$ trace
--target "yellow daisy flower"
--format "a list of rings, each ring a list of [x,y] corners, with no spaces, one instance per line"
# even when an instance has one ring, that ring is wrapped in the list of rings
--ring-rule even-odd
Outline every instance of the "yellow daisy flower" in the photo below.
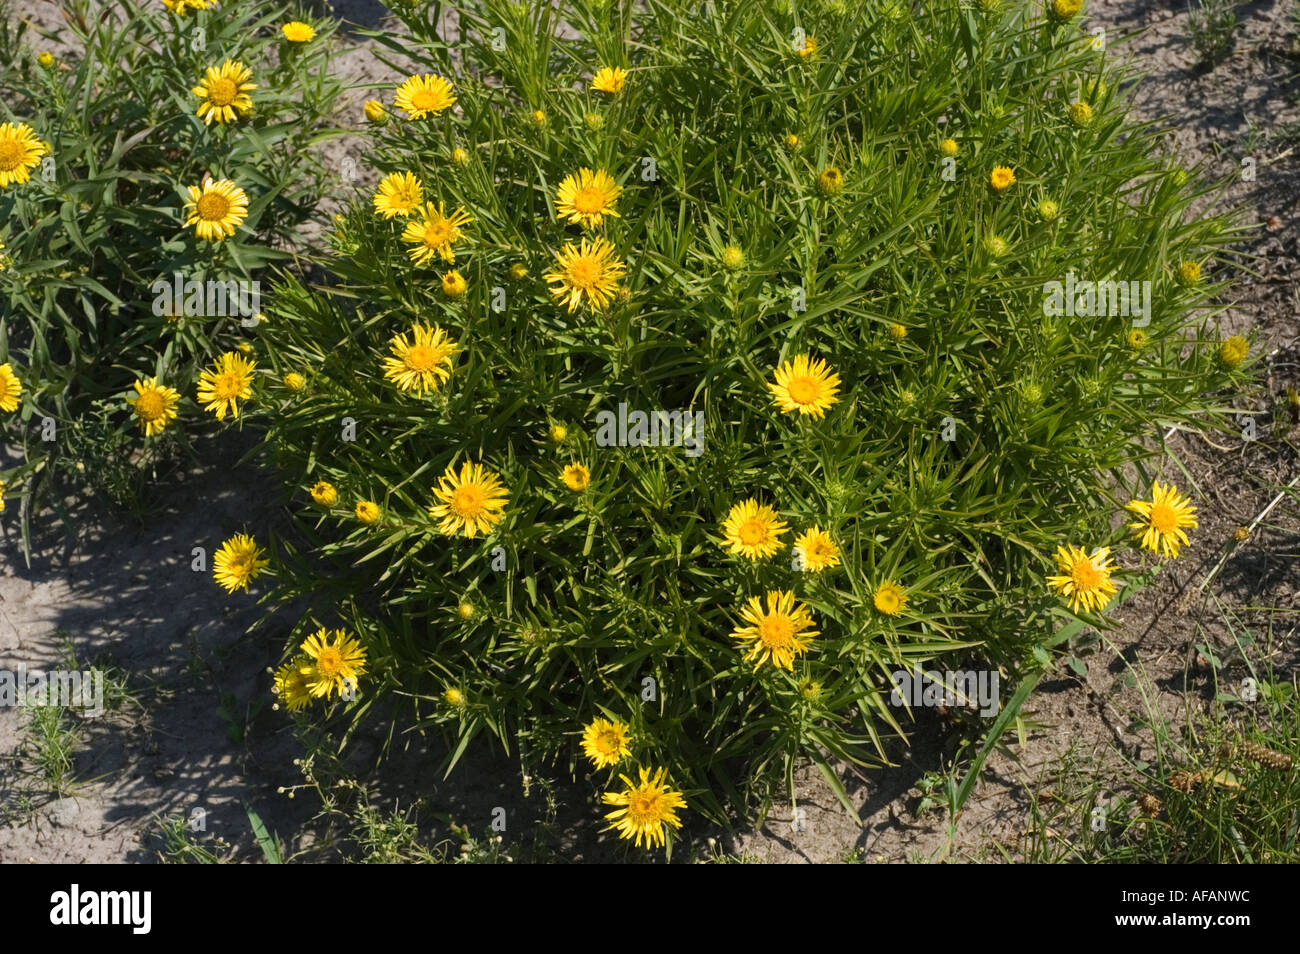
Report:
[[[457,147],[452,150],[451,157],[453,163],[457,165],[463,166],[468,164],[470,157],[469,152],[462,147]]]
[[[1081,127],[1086,127],[1091,123],[1093,116],[1093,112],[1091,107],[1088,103],[1081,101],[1077,101],[1068,106],[1068,114],[1071,122],[1075,125]]]
[[[769,661],[777,667],[792,671],[794,658],[807,653],[810,641],[820,633],[810,628],[815,624],[806,605],[796,602],[793,592],[773,590],[766,593],[766,611],[758,597],[750,597],[741,612],[741,619],[750,625],[736,627],[731,634],[733,638],[750,645],[745,660],[754,661],[756,670]]]
[[[959,146],[955,139],[947,138],[940,142],[939,150],[944,157],[955,157],[959,150]]]
[[[597,71],[592,80],[590,89],[611,95],[616,95],[624,91],[629,71],[616,67],[603,67]]]
[[[284,36],[290,43],[307,43],[316,37],[316,32],[312,26],[300,21],[292,21],[283,25],[281,29]]]
[[[9,362],[0,364],[0,410],[7,412],[13,412],[18,408],[22,391],[22,385]]]
[[[300,649],[314,662],[308,673],[307,685],[311,695],[316,698],[328,697],[336,693],[342,695],[349,689],[355,690],[358,677],[366,672],[365,650],[359,641],[341,629],[334,629],[332,639],[324,627],[302,642]]]
[[[841,562],[839,549],[828,533],[813,525],[794,541],[794,548],[802,557],[803,569],[808,572],[818,572],[825,569],[839,566]]]
[[[0,512],[3,512],[5,508],[5,495],[6,485],[4,481],[0,481]]]
[[[249,82],[253,72],[238,61],[227,60],[219,67],[209,67],[205,75],[191,91],[202,100],[196,114],[209,126],[214,120],[220,123],[234,123],[239,116],[249,116],[253,111],[253,103],[248,93],[258,87]]]
[[[820,193],[825,196],[832,196],[842,191],[844,184],[844,178],[842,172],[836,167],[828,167],[820,173],[817,179],[817,187]]]
[[[419,178],[409,172],[396,172],[385,176],[381,180],[373,197],[373,205],[376,213],[387,219],[402,216],[408,216],[421,205],[423,198],[423,185]]]
[[[293,391],[300,391],[306,386],[306,380],[304,376],[297,372],[290,372],[283,376],[283,384],[289,389]]]
[[[422,397],[426,391],[436,391],[452,374],[452,359],[459,349],[440,327],[414,324],[409,341],[406,333],[394,335],[390,347],[393,355],[385,358],[383,363],[384,377],[395,384],[401,391]]]
[[[189,198],[185,203],[187,213],[186,226],[194,226],[198,238],[209,241],[217,241],[233,236],[236,229],[247,217],[248,207],[248,197],[232,180],[224,179],[213,182],[210,176],[206,176],[201,186],[188,186]]]
[[[1052,0],[1050,7],[1052,13],[1059,19],[1069,19],[1078,13],[1082,8],[1083,0]]]
[[[877,610],[887,615],[897,615],[906,607],[908,600],[906,591],[894,581],[886,580],[877,587],[873,596],[873,604]]]
[[[724,543],[729,553],[753,559],[770,556],[782,547],[779,536],[788,531],[788,525],[780,519],[773,508],[766,504],[760,505],[755,499],[751,498],[733,506],[722,525]]]
[[[819,418],[824,417],[826,409],[839,400],[836,396],[839,389],[840,379],[822,359],[812,359],[806,355],[800,355],[778,367],[775,372],[775,382],[767,383],[775,404],[784,413],[797,412]]]
[[[467,282],[458,270],[451,270],[442,277],[441,284],[443,293],[450,298],[458,299],[464,296],[467,290]]]
[[[439,530],[448,535],[459,533],[472,539],[479,533],[488,534],[501,519],[503,510],[508,500],[508,494],[498,475],[477,464],[464,461],[458,475],[453,466],[449,466],[432,492],[441,503],[429,506],[429,515],[440,521]]]
[[[406,111],[410,120],[418,120],[430,116],[435,116],[452,106],[456,101],[451,83],[442,77],[434,75],[416,75],[410,77],[397,88],[394,103],[395,107]]]
[[[1003,192],[1016,182],[1016,178],[1013,170],[1009,167],[999,165],[994,167],[990,175],[990,185],[996,192]]]
[[[371,525],[377,522],[380,516],[380,508],[375,502],[367,500],[360,500],[356,505],[355,510],[355,514],[358,520],[367,525]]]
[[[720,258],[723,266],[731,270],[735,270],[744,266],[746,259],[744,251],[736,245],[729,245],[723,248]]]
[[[313,666],[310,658],[304,655],[300,655],[283,665],[275,672],[273,680],[273,694],[291,711],[298,711],[306,707],[311,701],[310,683]]]
[[[213,560],[214,578],[228,593],[232,593],[237,589],[242,589],[247,592],[249,583],[259,575],[264,567],[269,565],[269,560],[262,558],[263,551],[251,536],[244,534],[237,534],[224,542],[215,554]]]
[[[40,164],[41,158],[48,150],[48,146],[36,137],[34,130],[26,124],[6,122],[0,126],[0,188],[6,188],[12,184],[23,184],[29,182],[31,170]]]
[[[1186,284],[1194,284],[1200,280],[1202,269],[1200,263],[1195,261],[1185,260],[1180,262],[1178,269],[1178,276],[1181,283]]]
[[[250,399],[252,394],[251,385],[255,362],[248,360],[234,352],[227,352],[220,355],[212,369],[206,369],[201,372],[198,393],[198,399],[205,409],[215,412],[218,420],[223,420],[228,411],[235,418],[239,417],[238,401]]]
[[[375,100],[368,100],[364,103],[363,110],[365,116],[370,122],[378,124],[386,123],[388,119],[388,113],[382,102]]]
[[[1047,577],[1047,583],[1061,596],[1068,599],[1071,611],[1076,612],[1081,608],[1086,611],[1101,610],[1118,589],[1110,577],[1116,568],[1109,561],[1109,547],[1096,548],[1090,556],[1081,547],[1069,546],[1056,549],[1055,562],[1063,575]]]
[[[579,463],[571,463],[564,468],[561,475],[563,481],[568,488],[575,492],[581,492],[587,489],[590,483],[590,473],[587,467]]]
[[[616,257],[614,247],[602,237],[591,241],[583,239],[578,247],[567,242],[561,251],[556,252],[557,270],[544,274],[544,278],[551,286],[550,291],[558,303],[567,303],[568,311],[573,312],[585,301],[588,306],[594,308],[606,308],[617,290],[617,283],[627,267]]]
[[[582,743],[585,754],[598,769],[610,767],[630,755],[628,726],[621,722],[598,718],[584,728]]]
[[[1249,343],[1243,336],[1233,335],[1222,342],[1218,351],[1218,358],[1223,365],[1228,368],[1236,368],[1243,363],[1249,352]]]
[[[458,209],[450,216],[446,216],[444,203],[440,202],[436,206],[430,201],[424,207],[421,219],[408,222],[401,237],[402,241],[414,246],[407,251],[415,265],[426,265],[437,255],[449,263],[454,261],[454,246],[462,237],[461,227],[473,220],[463,209]]]
[[[784,140],[785,146],[789,149],[794,149],[798,147],[800,143],[799,135],[792,133],[786,135]]]
[[[568,434],[567,428],[563,424],[556,423],[549,428],[548,435],[551,440],[556,443],[560,443],[564,442]]]
[[[151,437],[159,433],[171,422],[177,419],[176,406],[181,394],[169,387],[158,385],[156,376],[145,379],[137,380],[134,384],[136,395],[127,397],[127,401],[132,407],[147,437]]]
[[[528,270],[526,265],[517,262],[511,266],[509,273],[513,280],[520,281],[524,279],[528,276]]]
[[[162,0],[165,7],[177,15],[184,15],[188,9],[201,10],[211,9],[217,5],[217,0]]]
[[[811,58],[816,54],[818,47],[816,38],[812,35],[805,35],[802,47],[796,51],[797,55],[801,58]]]
[[[582,168],[575,174],[568,175],[561,183],[557,190],[556,209],[560,218],[589,227],[601,225],[604,216],[620,217],[614,206],[622,190],[605,170],[594,171],[589,168]]]
[[[453,687],[449,687],[443,694],[443,701],[448,705],[454,707],[460,707],[464,706],[466,702],[466,698],[464,694],[459,688]]]
[[[1190,543],[1184,528],[1196,528],[1198,524],[1195,514],[1196,509],[1185,495],[1181,495],[1173,485],[1157,481],[1153,483],[1152,501],[1132,500],[1126,505],[1126,509],[1142,517],[1142,521],[1130,523],[1130,527],[1140,539],[1142,547],[1153,552],[1163,552],[1167,557],[1178,558],[1180,545]]]
[[[687,805],[682,795],[665,784],[666,770],[656,769],[652,776],[650,770],[640,767],[640,781],[636,785],[627,776],[619,775],[626,787],[622,792],[604,794],[603,800],[607,805],[621,806],[615,811],[607,813],[606,817],[610,822],[608,828],[617,830],[621,838],[633,841],[639,848],[644,840],[646,848],[665,845],[664,825],[680,828],[681,824],[676,812]]]
[[[337,488],[331,483],[322,479],[316,483],[311,487],[310,492],[313,499],[317,504],[328,507],[337,502],[338,497]]]

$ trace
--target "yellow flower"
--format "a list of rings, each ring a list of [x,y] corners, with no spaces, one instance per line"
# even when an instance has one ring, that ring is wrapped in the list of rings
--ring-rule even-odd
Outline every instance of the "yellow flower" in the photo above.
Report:
[[[302,642],[300,649],[313,661],[307,680],[308,689],[314,698],[327,697],[336,693],[343,695],[349,690],[355,691],[358,677],[366,672],[365,651],[359,641],[341,629],[334,630],[332,639],[324,627]]]
[[[990,175],[990,185],[996,192],[1004,192],[1017,181],[1013,170],[1009,167],[999,165],[994,167]]]
[[[463,297],[467,290],[467,282],[458,270],[451,270],[442,277],[441,284],[443,293],[449,297],[455,299]]]
[[[1053,221],[1059,216],[1060,208],[1058,203],[1050,199],[1042,199],[1037,206],[1037,210],[1043,221],[1049,222]]]
[[[940,144],[939,148],[942,155],[946,157],[955,157],[959,150],[958,142],[951,138],[945,138]]]
[[[431,489],[440,503],[429,506],[429,515],[439,521],[439,531],[448,535],[459,533],[472,539],[479,533],[488,534],[501,519],[503,510],[508,500],[508,494],[498,475],[477,464],[465,461],[458,475],[451,465],[440,479],[440,485]]]
[[[209,126],[214,120],[220,123],[233,123],[240,115],[247,116],[253,112],[253,103],[248,93],[258,87],[249,82],[253,72],[237,61],[227,60],[219,67],[209,67],[205,75],[191,91],[202,100],[196,114]]]
[[[215,554],[213,560],[214,578],[229,594],[238,589],[248,590],[249,583],[259,575],[264,567],[269,565],[269,560],[262,558],[263,551],[251,536],[244,534],[237,534],[224,542]]]
[[[528,276],[528,268],[522,263],[517,262],[511,266],[509,273],[512,278],[517,281],[522,280]]]
[[[745,255],[742,249],[734,245],[728,245],[722,250],[721,257],[722,264],[728,269],[735,270],[744,266],[745,262]]]
[[[1093,116],[1093,112],[1091,107],[1088,103],[1081,101],[1077,101],[1069,106],[1068,111],[1070,121],[1075,125],[1081,127],[1085,127],[1091,123]]]
[[[896,615],[906,607],[908,600],[905,590],[895,582],[891,580],[886,580],[877,587],[873,595],[873,604],[878,611],[888,615]]]
[[[293,391],[300,391],[306,386],[306,380],[304,376],[297,372],[289,372],[283,377],[283,382],[286,387]]]
[[[180,396],[177,391],[169,387],[158,385],[156,376],[134,382],[135,396],[128,396],[127,401],[132,406],[146,436],[151,437],[162,431],[169,423],[177,418],[176,406]]]
[[[1243,363],[1249,352],[1249,343],[1245,338],[1239,335],[1233,335],[1221,343],[1218,352],[1218,358],[1223,365],[1230,369],[1238,367]],[[0,403],[0,407],[4,407],[4,403]]]
[[[376,523],[380,516],[380,508],[375,502],[367,500],[362,500],[357,502],[355,509],[355,515],[360,522],[369,525]]]
[[[591,83],[591,89],[611,95],[622,93],[625,87],[628,72],[622,68],[612,67],[603,67],[596,72]]]
[[[48,69],[54,66],[56,62],[55,57],[49,51],[42,51],[38,57],[38,62],[41,67]]]
[[[313,499],[317,504],[328,507],[333,505],[337,501],[338,495],[336,487],[328,481],[321,480],[314,484],[310,490],[311,495]]]
[[[1156,553],[1163,552],[1168,558],[1178,558],[1180,545],[1190,543],[1184,528],[1196,528],[1198,524],[1195,514],[1196,509],[1185,495],[1181,495],[1172,484],[1162,484],[1157,480],[1153,484],[1151,501],[1133,500],[1126,505],[1126,509],[1140,516],[1144,520],[1128,524],[1134,530],[1143,548]]]
[[[993,258],[1000,258],[1006,255],[1010,249],[1009,243],[1002,237],[996,234],[984,237],[982,244],[986,252]]]
[[[1100,610],[1118,590],[1110,577],[1116,568],[1109,561],[1109,547],[1096,548],[1090,556],[1082,548],[1069,545],[1056,549],[1055,562],[1062,575],[1047,577],[1047,583],[1061,596],[1068,599],[1071,611],[1076,612],[1081,608],[1087,611]]]
[[[1081,9],[1083,4],[1083,0],[1052,0],[1050,5],[1051,11],[1058,19],[1068,19],[1076,15]]]
[[[189,197],[185,204],[187,213],[186,226],[195,226],[197,238],[209,241],[217,241],[233,236],[236,229],[246,218],[248,210],[248,197],[232,180],[225,179],[214,181],[206,175],[201,186],[188,186]]]
[[[470,621],[476,614],[476,608],[472,603],[466,602],[461,602],[457,608],[457,614],[461,620]]]
[[[1198,262],[1185,260],[1180,262],[1178,269],[1178,276],[1180,281],[1185,284],[1193,284],[1201,279],[1201,266]]]
[[[410,172],[396,172],[387,175],[381,180],[373,197],[373,205],[376,213],[387,219],[402,216],[408,216],[421,205],[423,198],[423,185],[419,178]]]
[[[590,473],[587,467],[581,464],[574,463],[566,466],[563,470],[561,476],[564,483],[571,491],[580,492],[586,490],[590,483]]]
[[[821,358],[813,359],[806,355],[800,355],[776,368],[774,381],[767,384],[777,407],[784,413],[797,412],[817,418],[824,418],[825,410],[838,401],[836,395],[839,389],[840,379]]]
[[[370,122],[378,124],[383,124],[387,122],[389,117],[386,109],[381,101],[377,100],[367,100],[364,104],[363,111],[365,116]]]
[[[457,147],[452,150],[451,156],[452,162],[457,165],[465,165],[469,162],[470,154],[463,148]]]
[[[0,364],[0,410],[7,412],[13,412],[18,408],[22,391],[22,385],[9,362]]]
[[[395,384],[401,391],[422,397],[426,391],[436,391],[451,375],[453,357],[459,350],[455,342],[438,326],[415,324],[410,331],[411,339],[404,333],[394,336],[390,345],[392,356],[385,358],[383,363],[384,377]]]
[[[431,201],[424,205],[422,219],[408,222],[401,237],[402,241],[412,245],[408,252],[415,265],[426,265],[438,254],[446,263],[454,262],[454,246],[462,237],[461,227],[472,221],[471,216],[459,207],[451,216],[446,216],[444,203],[439,202],[436,207]]]
[[[781,548],[780,536],[788,531],[788,525],[782,521],[771,506],[764,504],[760,505],[753,497],[733,506],[722,525],[724,544],[730,554],[743,556],[750,559],[770,556]]]
[[[556,443],[562,443],[567,437],[568,432],[565,426],[557,423],[552,425],[549,430],[548,435],[551,440]]]
[[[214,411],[218,420],[224,420],[227,411],[234,417],[239,417],[238,401],[250,399],[252,394],[251,385],[255,364],[232,351],[220,355],[212,369],[206,369],[201,372],[197,398],[205,410]]]
[[[800,58],[810,58],[816,54],[818,47],[816,38],[811,35],[805,35],[802,47],[795,51]]]
[[[292,21],[283,25],[281,29],[284,36],[290,43],[306,43],[315,38],[316,32],[312,26],[300,21]]]
[[[449,687],[443,694],[443,701],[448,705],[454,707],[460,707],[466,704],[466,699],[464,693],[459,689],[455,687]]]
[[[217,0],[162,0],[164,6],[177,15],[184,15],[188,9],[203,10],[209,9],[217,5]]]
[[[5,508],[5,493],[6,485],[4,481],[0,481],[0,512],[3,512]]]
[[[798,147],[800,143],[798,135],[791,133],[786,135],[784,142],[786,147],[789,149],[794,149]]]
[[[311,701],[312,697],[309,686],[313,667],[310,657],[299,655],[279,668],[274,675],[273,694],[291,711],[298,711],[306,707]]]
[[[907,337],[908,329],[904,325],[896,323],[892,323],[888,325],[887,331],[890,337],[896,341],[900,341]]]
[[[601,225],[604,216],[620,217],[614,206],[622,190],[605,170],[594,171],[589,168],[582,168],[575,174],[568,175],[561,183],[557,190],[556,207],[559,218],[590,227]]]
[[[417,120],[430,116],[435,116],[453,105],[456,101],[451,83],[442,77],[434,75],[417,75],[409,78],[397,88],[394,102],[394,106],[407,112],[409,120]]]
[[[545,112],[539,109],[534,111],[531,115],[530,120],[536,127],[541,128],[547,124],[547,116]]]
[[[804,572],[816,572],[841,565],[840,550],[828,533],[813,525],[795,540],[794,549],[801,556]]]
[[[680,829],[681,823],[676,813],[678,809],[686,807],[684,798],[665,784],[665,770],[660,768],[651,776],[649,769],[640,768],[640,783],[634,784],[627,776],[619,775],[626,787],[623,792],[604,794],[603,799],[607,805],[623,806],[605,816],[610,822],[609,829],[616,829],[621,838],[631,840],[640,848],[643,839],[647,848],[665,845],[664,824]]]
[[[602,718],[597,718],[584,728],[582,743],[585,754],[598,769],[610,767],[630,755],[628,726],[620,721],[613,721]]]
[[[1126,336],[1126,342],[1129,347],[1136,351],[1141,351],[1147,345],[1147,334],[1141,329],[1131,329]]]
[[[758,597],[751,597],[741,611],[741,618],[750,625],[736,627],[731,634],[733,638],[750,645],[745,660],[754,661],[756,670],[769,660],[774,666],[792,671],[794,658],[807,653],[810,641],[820,633],[811,629],[814,622],[806,605],[795,602],[794,592],[773,590],[766,593],[766,611]]]
[[[837,194],[843,189],[844,183],[842,172],[836,167],[828,167],[819,174],[817,181],[817,187],[820,193],[825,196],[831,196]]]
[[[566,303],[569,311],[575,311],[585,300],[588,306],[594,308],[606,308],[616,292],[618,280],[623,274],[626,266],[615,257],[613,246],[603,238],[596,238],[593,242],[583,238],[579,247],[567,242],[561,251],[556,252],[557,270],[543,275],[544,279],[553,286],[549,290],[558,303]]]
[[[30,180],[30,171],[40,164],[41,157],[49,151],[47,145],[36,137],[34,130],[26,124],[17,124],[6,122],[0,126],[0,188],[6,188],[12,184],[24,184]]]

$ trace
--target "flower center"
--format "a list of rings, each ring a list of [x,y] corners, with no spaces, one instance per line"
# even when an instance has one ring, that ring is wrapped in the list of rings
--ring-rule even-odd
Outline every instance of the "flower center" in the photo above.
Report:
[[[0,140],[0,171],[8,172],[17,169],[23,162],[27,151],[21,142],[15,139]]]
[[[336,647],[326,647],[321,649],[316,661],[316,667],[319,673],[327,678],[336,676],[343,670],[343,662],[342,655]]]
[[[214,192],[207,192],[197,200],[196,209],[200,217],[205,221],[214,222],[223,220],[230,212],[231,204],[225,196]]]
[[[163,416],[165,404],[162,397],[157,391],[147,391],[138,395],[135,405],[136,412],[139,417],[148,422],[155,421]]]
[[[1071,577],[1077,589],[1084,590],[1090,590],[1096,587],[1101,579],[1101,575],[1090,560],[1085,559],[1077,562],[1072,570]]]
[[[597,748],[605,755],[614,755],[620,750],[620,740],[618,735],[615,731],[607,729],[598,734],[597,741]]]
[[[759,632],[760,640],[765,647],[771,649],[777,649],[787,647],[791,644],[794,629],[792,621],[784,615],[772,615],[764,618],[759,625]]]
[[[1178,517],[1174,509],[1165,503],[1159,503],[1151,507],[1149,518],[1152,527],[1161,533],[1170,533],[1178,528]]]
[[[818,382],[812,378],[801,375],[790,380],[787,385],[787,391],[791,399],[796,403],[805,405],[814,403],[820,392]]]
[[[452,236],[452,227],[445,222],[426,225],[423,236],[423,242],[427,247],[436,248],[448,243]]]
[[[757,545],[765,541],[768,535],[766,525],[759,520],[751,519],[742,524],[738,531],[738,536],[742,544],[749,546]]]
[[[573,206],[579,212],[585,214],[592,214],[601,212],[604,208],[604,195],[602,191],[593,186],[587,186],[576,193],[573,200]]]
[[[879,608],[884,612],[892,614],[896,612],[899,608],[899,596],[891,589],[886,589],[879,592],[875,598]]]
[[[657,797],[649,793],[639,793],[632,796],[629,801],[628,812],[635,820],[642,823],[658,821],[657,802]]]
[[[600,262],[593,258],[581,258],[572,262],[568,269],[568,276],[570,284],[580,289],[590,289],[596,287],[600,282],[603,275],[603,268]]]
[[[227,371],[218,375],[214,382],[213,391],[218,399],[227,400],[238,397],[241,389],[241,380],[239,375],[234,372]]]
[[[464,484],[457,488],[452,497],[451,506],[459,515],[470,517],[477,516],[483,512],[486,498],[485,494],[481,488],[472,484]]]
[[[207,99],[215,106],[222,107],[228,106],[234,101],[238,94],[238,89],[234,81],[224,76],[209,83]]]
[[[426,88],[422,88],[413,93],[411,97],[411,104],[420,110],[437,110],[441,105],[441,98],[435,91]]]
[[[436,363],[436,354],[434,349],[427,345],[414,345],[406,352],[405,361],[407,367],[414,371],[425,372],[432,370]]]

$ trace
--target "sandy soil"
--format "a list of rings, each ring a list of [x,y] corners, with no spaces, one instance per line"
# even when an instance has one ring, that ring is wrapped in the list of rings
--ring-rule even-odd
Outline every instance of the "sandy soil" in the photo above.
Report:
[[[82,660],[103,652],[129,673],[140,705],[88,725],[76,772],[88,781],[62,800],[33,788],[19,710],[0,709],[0,861],[147,861],[156,857],[153,818],[207,809],[207,834],[235,844],[241,857],[255,857],[242,803],[248,802],[297,850],[329,843],[331,832],[305,824],[316,809],[305,796],[291,801],[275,789],[300,781],[292,760],[298,752],[279,713],[270,712],[266,666],[278,657],[283,629],[273,621],[252,637],[244,632],[259,612],[252,597],[226,598],[206,576],[188,569],[192,546],[215,547],[227,532],[281,528],[280,509],[266,494],[267,479],[253,465],[232,467],[241,439],[229,435],[200,441],[201,465],[173,479],[144,524],[111,521],[72,540],[47,534],[30,569],[23,564],[10,520],[0,525],[0,668],[49,667],[69,638]],[[1112,647],[1088,657],[1086,678],[1063,669],[1032,697],[1025,711],[1039,726],[1012,758],[995,754],[950,837],[941,811],[916,816],[922,777],[947,765],[955,738],[937,716],[919,726],[912,749],[897,751],[895,769],[840,773],[865,824],[850,819],[815,771],[800,773],[796,810],[776,810],[757,830],[729,833],[692,826],[695,854],[708,855],[708,837],[721,849],[772,862],[998,860],[997,845],[1014,848],[1025,834],[1030,801],[1053,787],[1063,754],[1073,748],[1106,762],[1150,753],[1150,733],[1131,718],[1143,709],[1138,689],[1124,683],[1128,664],[1141,666],[1162,716],[1179,722],[1187,699],[1204,708],[1214,696],[1213,673],[1195,647],[1203,643],[1226,660],[1218,679],[1238,682],[1247,672],[1232,656],[1220,604],[1259,638],[1251,657],[1292,673],[1298,661],[1300,513],[1293,499],[1279,504],[1241,547],[1231,542],[1234,528],[1249,524],[1300,471],[1293,455],[1227,438],[1210,441],[1173,437],[1167,473],[1190,485],[1203,517],[1192,552],[1118,612]],[[1287,384],[1300,384],[1296,272],[1300,187],[1300,136],[1286,128],[1300,117],[1292,30],[1281,2],[1243,4],[1235,49],[1228,60],[1208,73],[1195,68],[1184,3],[1093,1],[1087,18],[1107,29],[1113,55],[1131,56],[1147,75],[1137,90],[1142,114],[1168,121],[1168,147],[1185,163],[1231,179],[1225,198],[1263,226],[1242,246],[1258,258],[1238,278],[1224,333],[1254,329],[1270,363],[1268,388],[1238,399],[1241,410],[1267,411]],[[631,857],[597,833],[589,785],[556,785],[550,812],[536,783],[524,794],[517,763],[482,748],[446,782],[433,769],[442,753],[413,741],[366,779],[374,803],[448,813],[477,831],[487,827],[493,807],[507,807],[507,839],[536,838],[541,827],[553,857],[588,860]],[[345,33],[339,66],[360,83],[390,84],[395,78],[356,37]],[[382,24],[385,8],[372,0],[335,3],[338,14],[370,28]],[[59,18],[48,0],[17,0],[14,11],[49,29]],[[356,139],[331,143],[331,161],[361,157]],[[359,768],[378,755],[378,740],[362,739],[352,759]],[[359,127],[362,89],[343,104],[344,121]],[[1256,159],[1254,182],[1237,175],[1246,156]],[[1115,38],[1132,30],[1141,32],[1121,46]],[[1225,553],[1222,569],[1200,589]]]

